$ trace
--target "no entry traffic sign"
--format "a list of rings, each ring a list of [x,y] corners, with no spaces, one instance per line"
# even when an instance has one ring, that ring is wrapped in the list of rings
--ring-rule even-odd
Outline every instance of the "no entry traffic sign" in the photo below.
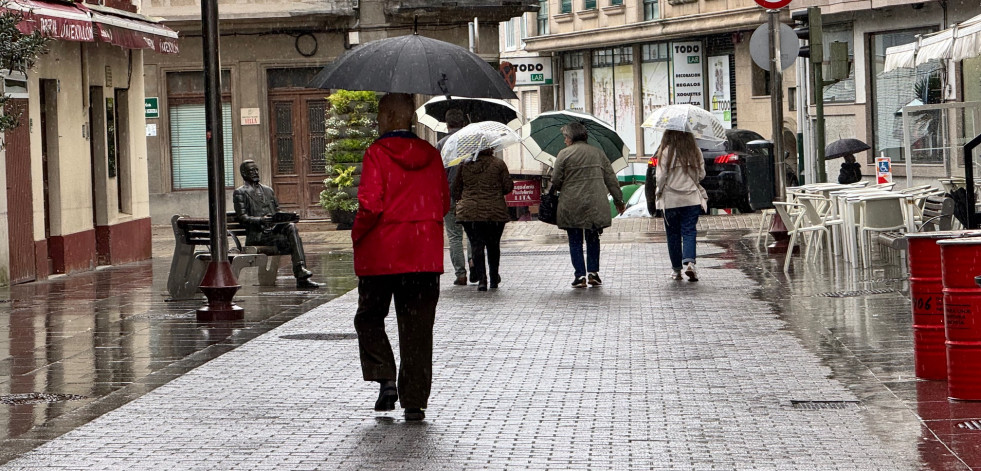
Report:
[[[788,5],[792,0],[754,0],[757,4],[765,8],[772,9],[777,9],[782,8]]]

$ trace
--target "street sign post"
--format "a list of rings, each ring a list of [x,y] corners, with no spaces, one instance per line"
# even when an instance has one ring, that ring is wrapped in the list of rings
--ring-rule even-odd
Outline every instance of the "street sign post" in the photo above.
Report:
[[[770,53],[769,24],[762,24],[753,33],[750,39],[750,51],[751,57],[755,64],[765,70],[770,71]],[[794,30],[788,25],[780,23],[780,68],[783,70],[795,65],[800,48],[798,39],[795,34]]]

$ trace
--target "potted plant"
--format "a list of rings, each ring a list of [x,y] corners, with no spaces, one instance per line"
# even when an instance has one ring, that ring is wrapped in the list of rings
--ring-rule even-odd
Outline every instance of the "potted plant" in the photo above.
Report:
[[[331,220],[338,224],[338,229],[350,229],[357,209],[357,188],[360,182],[361,166],[365,149],[378,137],[377,125],[378,98],[376,92],[339,90],[326,97],[330,105],[325,125],[325,136],[328,141],[325,150],[326,170],[329,176],[324,181],[325,188],[320,194],[320,205],[330,212]]]

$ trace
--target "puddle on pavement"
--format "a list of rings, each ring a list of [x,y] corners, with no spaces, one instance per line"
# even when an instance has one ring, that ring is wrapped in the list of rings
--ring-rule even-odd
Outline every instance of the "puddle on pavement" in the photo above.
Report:
[[[0,298],[9,299],[0,306],[0,369],[0,463],[91,420],[142,395],[217,356],[285,322],[356,287],[351,251],[318,253],[308,248],[308,265],[323,287],[315,291],[297,291],[287,268],[275,287],[259,286],[254,271],[244,270],[235,302],[246,310],[244,320],[224,323],[197,323],[195,311],[205,299],[167,303],[166,282],[171,259],[167,257],[0,289]]]

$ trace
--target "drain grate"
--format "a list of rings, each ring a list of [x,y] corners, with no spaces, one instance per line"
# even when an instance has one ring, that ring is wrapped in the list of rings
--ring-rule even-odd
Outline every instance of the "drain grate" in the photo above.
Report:
[[[33,392],[33,393],[12,394],[0,396],[0,404],[17,405],[51,403],[87,399],[88,397],[80,395],[68,394],[57,394]]]
[[[844,291],[820,293],[815,296],[836,298],[851,297],[895,293],[897,292],[892,289],[867,289],[869,290]]]
[[[981,431],[981,420],[973,420],[955,424],[957,428],[971,430]]]
[[[535,251],[502,251],[500,256],[512,256],[535,255],[567,255],[570,253],[567,251],[541,250]]]
[[[350,340],[357,339],[357,333],[306,333],[304,334],[292,334],[279,336],[281,339],[294,340],[325,340],[329,341],[342,340]]]
[[[860,404],[859,401],[814,401],[792,400],[791,404],[794,409],[801,410],[840,410],[858,408]]]

